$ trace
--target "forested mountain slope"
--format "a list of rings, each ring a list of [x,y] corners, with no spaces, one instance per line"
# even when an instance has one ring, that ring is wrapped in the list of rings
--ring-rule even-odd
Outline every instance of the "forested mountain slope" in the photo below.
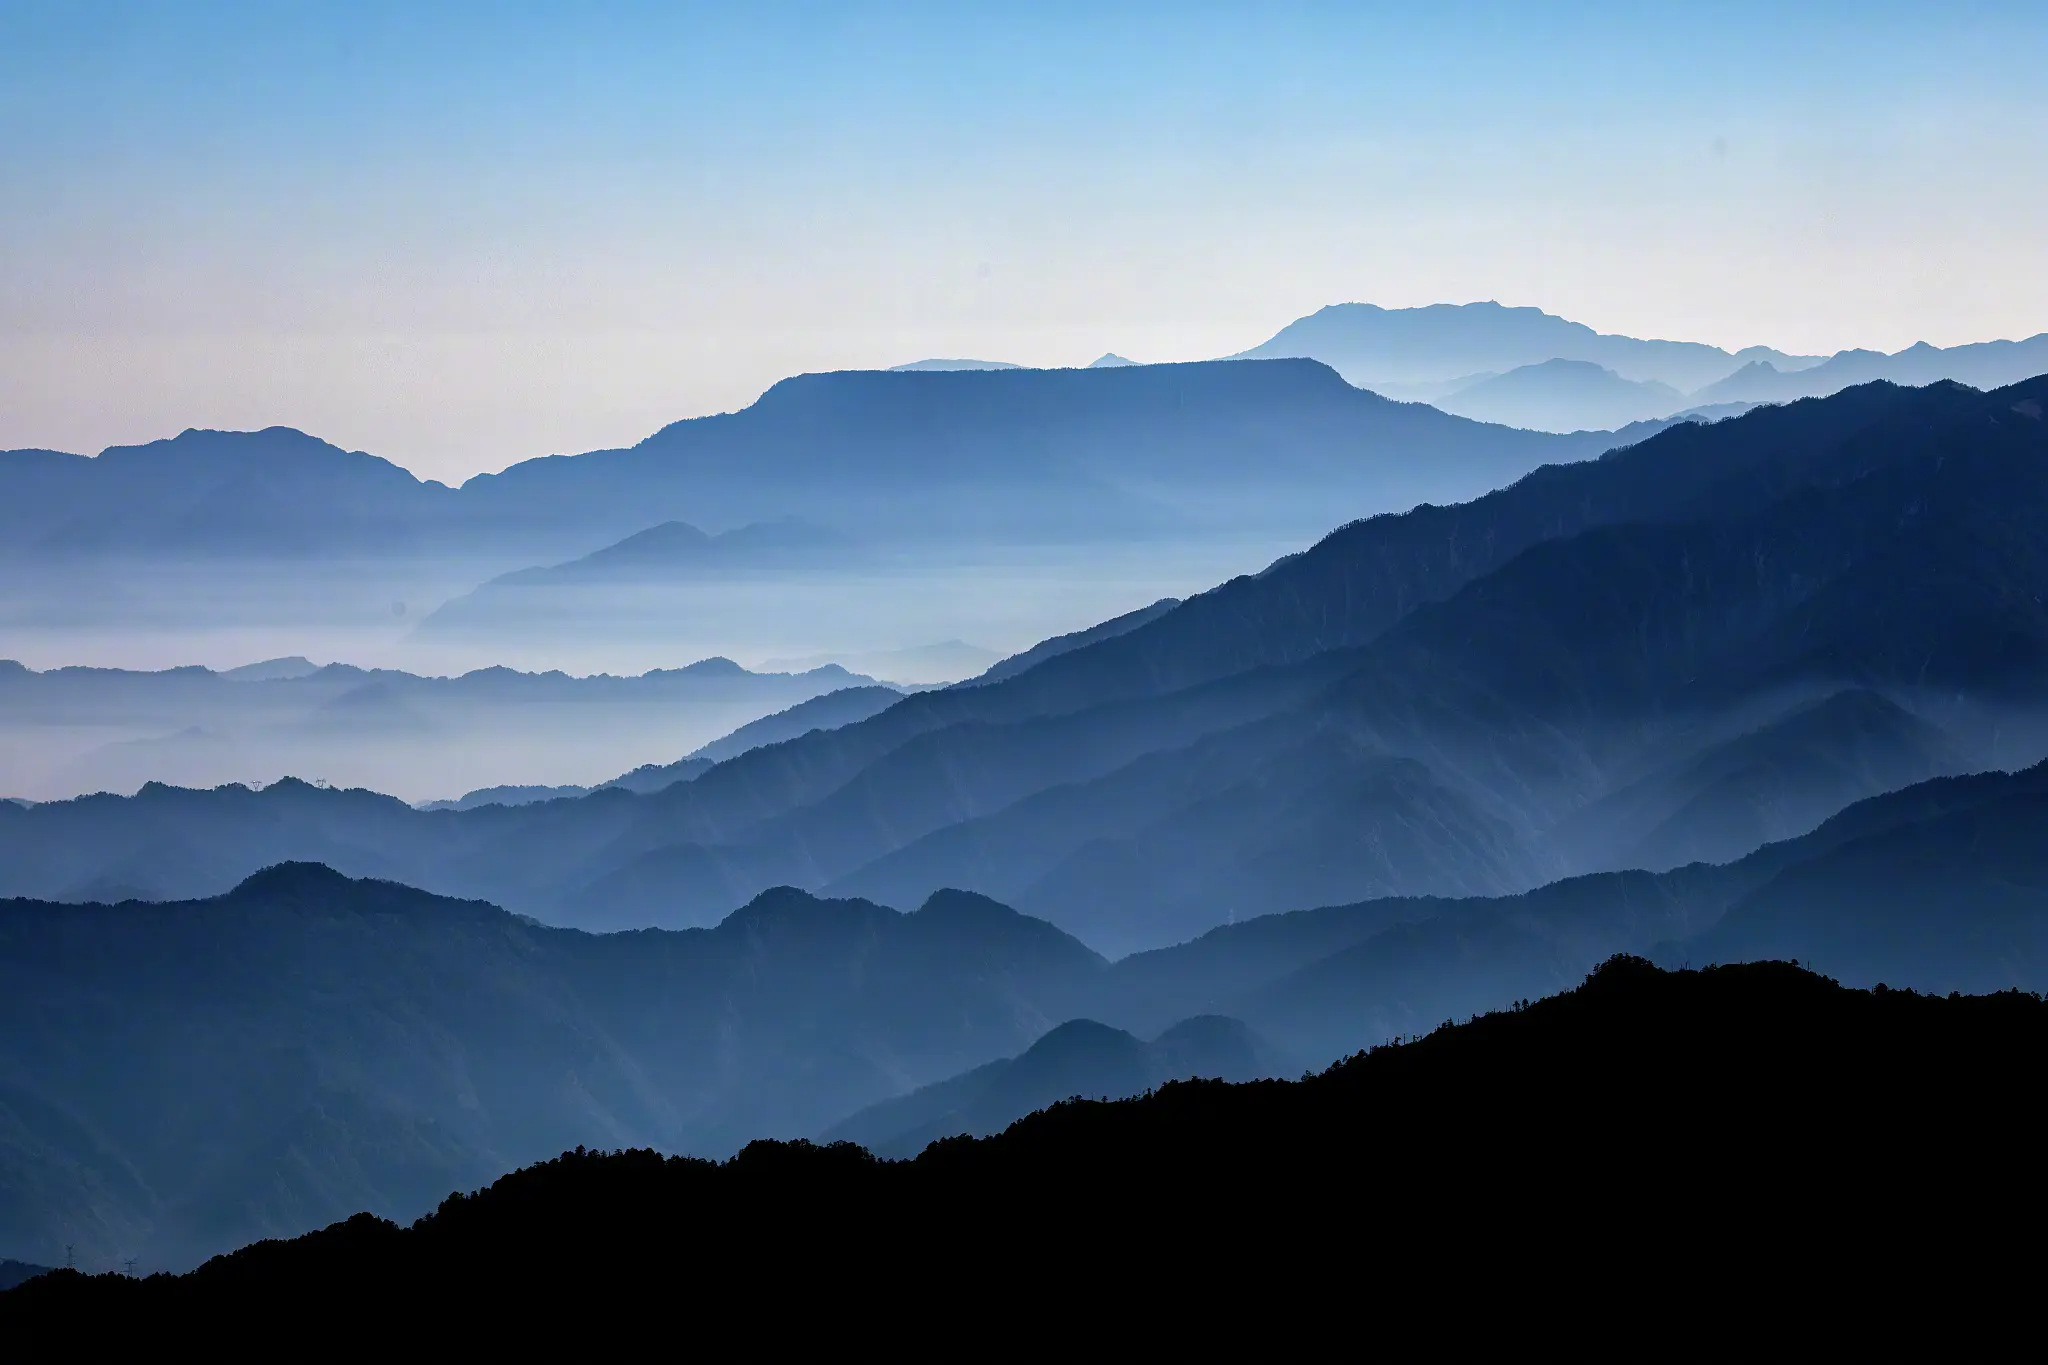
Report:
[[[1591,1281],[1615,1301],[1603,1323],[1688,1323],[1689,1341],[1840,1339],[1872,1324],[1873,1293],[1909,1307],[1934,1284],[2016,1304],[2027,1270],[1998,1231],[2037,1217],[2048,1193],[2012,1081],[2048,1063],[2048,1008],[2029,995],[1949,998],[1851,991],[1782,963],[1674,974],[1618,958],[1573,991],[1368,1053],[1302,1082],[1180,1083],[1141,1099],[1056,1106],[991,1137],[938,1144],[912,1162],[880,1163],[854,1146],[754,1144],[726,1164],[579,1149],[445,1204],[407,1229],[364,1216],[292,1242],[259,1244],[183,1277],[48,1276],[0,1299],[0,1320],[16,1340],[51,1343],[119,1322],[161,1344],[253,1345],[287,1323],[325,1322],[324,1342],[460,1332],[465,1340],[571,1330],[590,1341],[584,1294],[603,1294],[622,1329],[671,1325],[677,1284],[732,1313],[783,1314],[793,1294],[810,1307],[778,1340],[835,1338],[847,1316],[912,1283],[960,1330],[1026,1295],[1035,1306],[1010,1336],[1061,1340],[1102,1325],[1160,1333],[1281,1332],[1262,1296],[1222,1292],[1218,1267],[1231,1265],[1230,1289],[1289,1286],[1306,1304],[1363,1303],[1386,1341],[1537,1346],[1584,1344],[1591,1329],[1556,1306]],[[1473,1246],[1513,1246],[1546,1227],[1550,1255],[1470,1254]],[[517,1318],[478,1317],[474,1306],[517,1294]],[[1893,1340],[1910,1323],[1895,1307],[1882,1318]],[[791,1244],[859,1250],[791,1256]],[[1440,1275],[1465,1254],[1455,1292]],[[1724,1306],[1699,1320],[1701,1296]]]

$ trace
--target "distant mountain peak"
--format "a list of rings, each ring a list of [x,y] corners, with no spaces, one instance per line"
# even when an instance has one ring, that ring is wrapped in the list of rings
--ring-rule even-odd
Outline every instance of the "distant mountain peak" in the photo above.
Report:
[[[595,552],[586,558],[595,559],[601,556],[614,557],[650,551],[664,551],[677,546],[697,547],[712,539],[706,532],[686,522],[671,520],[647,528]]]
[[[711,656],[673,671],[678,673],[708,676],[735,677],[745,674],[749,671],[732,659],[722,656]]]
[[[997,911],[1009,914],[1018,913],[1010,907],[982,893],[950,887],[944,887],[933,891],[919,908],[918,914],[930,911],[946,912],[957,909],[973,911]]]
[[[1057,1051],[1064,1048],[1093,1046],[1105,1043],[1118,1043],[1131,1046],[1139,1045],[1140,1040],[1128,1032],[1089,1018],[1074,1018],[1055,1025],[1032,1044],[1024,1055]]]
[[[303,894],[309,891],[330,890],[353,885],[356,880],[321,862],[305,861],[285,861],[266,867],[247,876],[228,893],[230,898],[268,897],[287,894]]]
[[[1129,366],[1133,366],[1139,363],[1113,352],[1107,352],[1090,363],[1087,368],[1109,368]]]
[[[1668,417],[1686,404],[1678,389],[1654,380],[1631,380],[1595,360],[1555,357],[1478,380],[1436,400],[1436,406],[1467,418],[1544,431],[1615,430],[1636,422]]]
[[[1264,342],[1239,354],[1239,359],[1305,355],[1329,363],[1354,384],[1388,392],[1391,396],[1434,400],[1435,394],[1411,391],[1417,386],[1441,386],[1468,375],[1503,372],[1556,359],[1592,362],[1632,381],[1657,381],[1686,394],[1725,378],[1742,363],[1734,354],[1707,344],[1605,333],[1532,306],[1511,306],[1489,301],[1395,309],[1357,303],[1329,305],[1291,323]],[[1753,348],[1744,354],[1797,359],[1768,348]]]
[[[819,897],[794,886],[783,885],[764,889],[719,923],[720,930],[783,927],[806,923],[814,924],[843,919],[850,914],[861,918],[877,911],[893,916],[899,913],[863,899]]]
[[[243,682],[290,680],[309,676],[320,671],[320,666],[301,656],[294,655],[268,659],[223,670],[218,675],[223,678]]]

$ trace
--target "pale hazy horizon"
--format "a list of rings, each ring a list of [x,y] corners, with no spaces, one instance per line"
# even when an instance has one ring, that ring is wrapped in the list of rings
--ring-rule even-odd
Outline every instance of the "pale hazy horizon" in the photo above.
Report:
[[[2040,76],[2048,38],[2023,5],[1957,7],[1933,22],[1916,6],[1782,7],[1364,7],[1257,13],[1159,6],[1002,12],[935,7],[618,6],[601,17],[543,5],[265,9],[228,3],[199,10],[16,6],[0,17],[0,446],[94,451],[201,427],[294,426],[450,482],[531,457],[634,442],[671,420],[741,407],[782,376],[951,355],[1072,366],[1111,350],[1141,361],[1199,360],[1248,348],[1314,308],[1354,299],[1392,307],[1485,299],[1537,306],[1608,332],[1810,352],[2026,337],[2048,328],[2048,183],[2027,173],[2048,108]]]

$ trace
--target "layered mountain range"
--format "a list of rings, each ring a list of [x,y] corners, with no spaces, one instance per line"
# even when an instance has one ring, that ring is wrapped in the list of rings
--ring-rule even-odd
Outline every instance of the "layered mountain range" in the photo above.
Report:
[[[136,1255],[173,1268],[261,1235],[293,1235],[357,1211],[412,1218],[446,1194],[580,1143],[724,1156],[756,1138],[851,1138],[892,1156],[954,1152],[1065,1096],[1137,1096],[1179,1078],[1279,1076],[1572,984],[1617,952],[1681,965],[1790,957],[1854,985],[1973,992],[2048,985],[2048,377],[1993,390],[1875,383],[1659,432],[1595,458],[1547,465],[1469,502],[1365,517],[1255,573],[1046,640],[963,684],[898,695],[841,672],[774,679],[722,661],[631,679],[491,672],[437,679],[272,660],[234,672],[0,671],[0,693],[39,725],[199,703],[254,714],[276,697],[310,698],[350,745],[377,726],[417,749],[439,705],[574,709],[579,695],[665,707],[724,688],[758,708],[728,737],[576,791],[480,790],[444,809],[296,779],[1,806],[0,961],[0,1253],[43,1266],[74,1245],[105,1265]]]
[[[1683,421],[1702,422],[1875,379],[1921,384],[1948,377],[1988,389],[2048,368],[2044,340],[1812,357],[1606,335],[1539,311],[1477,304],[1402,310],[1343,304],[1301,320],[1237,360],[1169,365],[1098,364],[1072,369],[926,367],[794,376],[741,411],[674,423],[632,447],[526,461],[451,489],[297,431],[196,432],[85,458],[47,451],[0,451],[0,621],[25,657],[55,661],[221,658],[214,640],[236,638],[233,654],[308,652],[449,673],[491,664],[635,673],[680,654],[829,659],[905,682],[955,681],[980,664],[889,665],[943,640],[972,640],[992,658],[1165,596],[1180,597],[1303,546],[1344,518],[1471,498],[1544,464],[1585,459]],[[174,650],[136,646],[152,636],[186,643]]]
[[[1802,838],[1770,845],[1734,863],[1581,877],[1508,898],[1373,901],[1250,919],[1173,947],[1108,961],[1050,924],[969,892],[940,891],[909,915],[866,901],[772,889],[709,929],[595,935],[547,927],[497,909],[301,864],[266,869],[218,899],[162,904],[0,903],[0,1155],[11,1195],[0,1207],[0,1246],[45,1265],[70,1245],[92,1266],[136,1256],[173,1268],[262,1235],[294,1235],[360,1210],[410,1219],[447,1194],[572,1145],[635,1146],[721,1157],[754,1138],[820,1135],[904,1157],[950,1135],[993,1133],[1061,1098],[1136,1096],[1177,1077],[1287,1075],[1461,1017],[1566,988],[1614,953],[1650,954],[1674,965],[1791,957],[1853,985],[1969,993],[2048,984],[2048,764],[2027,771],[1932,780],[1856,804]]]
[[[865,720],[752,750],[652,796],[617,792],[538,806],[424,813],[371,794],[306,788],[171,790],[0,811],[0,890],[53,898],[113,884],[165,898],[218,894],[261,866],[296,858],[493,902],[555,922],[598,927],[709,924],[774,884],[913,905],[941,886],[976,890],[1045,917],[1104,952],[1142,950],[1261,913],[1379,896],[1508,894],[1580,871],[1742,854],[1763,840],[1797,835],[1849,801],[1943,771],[2031,763],[2048,750],[2040,718],[2048,666],[2047,431],[2036,381],[1998,391],[1874,384],[1705,426],[1684,424],[1595,461],[1549,467],[1475,501],[1358,521],[1306,551],[1006,677],[912,696]]]
[[[1491,426],[1355,389],[1318,362],[1291,360],[1065,370],[850,372],[788,378],[741,411],[674,423],[633,447],[530,460],[449,488],[294,430],[198,431],[89,458],[41,451],[0,452],[0,621],[23,655],[130,662],[135,640],[168,635],[188,659],[225,634],[252,641],[243,650],[369,658],[435,673],[496,664],[634,673],[679,654],[870,659],[962,638],[1001,654],[1247,570],[1309,542],[1343,517],[1473,496],[1547,462],[1590,457],[1613,443],[1603,432],[1561,436]],[[889,673],[905,681],[954,681],[975,670],[947,666]]]
[[[196,431],[87,458],[46,450],[0,451],[0,555],[20,565],[265,558],[498,562],[514,571],[554,557],[554,576],[601,576],[660,558],[714,568],[832,553],[835,536],[899,546],[957,541],[1047,543],[1227,532],[1296,535],[1326,528],[1331,502],[1364,513],[1474,496],[1543,463],[1598,453],[1604,432],[1698,408],[1720,416],[1743,405],[1825,395],[1872,379],[1919,386],[1947,378],[1991,389],[2048,369],[2048,338],[1812,356],[1609,335],[1537,310],[1488,303],[1388,310],[1362,303],[1325,307],[1229,361],[1044,370],[955,361],[787,378],[742,411],[673,423],[634,447],[528,460],[450,488],[286,427],[256,432]],[[1446,413],[1579,436],[1496,432]]]
[[[793,519],[753,524],[712,536],[685,522],[663,522],[584,556],[557,565],[532,567],[501,575],[445,603],[425,618],[418,630],[429,634],[506,632],[594,624],[590,619],[605,601],[687,585],[725,585],[736,579],[857,571],[872,559],[850,537]]]
[[[608,781],[590,786],[505,785],[469,791],[461,797],[421,803],[421,809],[468,809],[485,805],[511,805],[584,796],[594,791],[620,789],[638,792],[655,792],[682,781],[694,779],[717,763],[756,748],[866,719],[893,704],[904,694],[896,688],[881,685],[857,685],[820,694],[796,705],[749,722],[676,761],[665,764],[643,764]]]
[[[594,785],[652,752],[689,754],[743,726],[835,692],[860,692],[855,703],[897,693],[833,665],[796,673],[755,672],[715,658],[632,676],[531,673],[498,666],[445,677],[285,658],[218,672],[197,666],[153,671],[72,667],[37,671],[0,659],[0,793],[40,799],[97,791],[131,792],[152,779],[206,786],[233,780],[262,783],[290,774],[418,796],[441,796],[475,781],[577,776]],[[808,714],[792,718],[748,733],[784,738],[815,726]],[[822,714],[842,719],[853,714],[841,699]]]
[[[1424,401],[1458,415],[1525,428],[1560,432],[1614,428],[1686,414],[1720,417],[1753,405],[1828,395],[1876,379],[1916,387],[1948,379],[1988,390],[2048,371],[2048,334],[1941,348],[1921,342],[1894,354],[1855,348],[1829,356],[1789,354],[1759,345],[1732,352],[1702,343],[1650,340],[1605,333],[1534,308],[1485,303],[1393,309],[1358,303],[1333,305],[1293,322],[1267,341],[1241,354],[1246,358],[1309,357],[1328,363],[1353,384],[1398,398]]]
[[[1326,526],[1331,502],[1365,511],[1471,496],[1547,461],[1598,453],[1599,440],[1502,431],[1355,389],[1313,360],[1223,362],[1060,371],[848,372],[787,378],[741,412],[675,422],[632,448],[530,460],[451,488],[419,480],[393,464],[283,427],[248,433],[200,431],[86,458],[43,451],[0,452],[0,547],[16,563],[45,564],[100,559],[365,557],[510,559],[507,569],[530,566],[535,556],[585,555],[671,520],[717,532],[793,518],[872,542],[1084,542],[1202,531],[1306,533]],[[623,546],[594,557],[590,570],[634,556]]]

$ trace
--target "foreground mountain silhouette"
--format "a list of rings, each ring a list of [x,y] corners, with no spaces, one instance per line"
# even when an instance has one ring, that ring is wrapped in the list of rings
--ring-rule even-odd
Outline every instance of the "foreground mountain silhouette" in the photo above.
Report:
[[[1655,1327],[1700,1343],[1834,1340],[1937,1324],[1953,1345],[2020,1312],[2033,1262],[1999,1233],[2033,1225],[2047,1194],[2024,1080],[2048,1062],[2048,1007],[2036,996],[1947,997],[1853,991],[1783,963],[1670,973],[1619,957],[1570,992],[1374,1050],[1302,1081],[1176,1083],[1137,1100],[1059,1104],[990,1137],[936,1143],[912,1162],[880,1163],[856,1146],[755,1143],[724,1163],[578,1149],[446,1202],[408,1228],[362,1216],[292,1241],[257,1244],[182,1277],[48,1274],[0,1298],[0,1322],[11,1339],[44,1347],[95,1332],[239,1349],[318,1322],[323,1344],[459,1331],[466,1338],[670,1327],[680,1292],[751,1324],[779,1310],[776,1340],[841,1340],[847,1319],[911,1285],[949,1332],[1011,1305],[1005,1339],[1056,1339],[1107,1327],[1175,1339],[1257,1327],[1269,1343],[1294,1324],[1326,1334],[1333,1304],[1363,1304],[1383,1341],[1559,1347]],[[1576,1305],[1589,1293],[1608,1306],[1592,1323]]]
[[[707,930],[591,935],[541,926],[492,908],[302,866],[268,870],[216,901],[108,906],[0,901],[0,1098],[14,1118],[0,1149],[0,1252],[47,1265],[74,1243],[87,1265],[139,1254],[175,1267],[259,1235],[292,1235],[357,1208],[409,1219],[441,1195],[578,1141],[724,1155],[749,1137],[845,1134],[906,1156],[933,1137],[996,1130],[1021,1113],[1068,1094],[1131,1094],[1170,1076],[1291,1074],[1389,1038],[1568,986],[1610,953],[1641,953],[1671,964],[1791,957],[1855,984],[1970,991],[2048,988],[2048,764],[2023,772],[1936,779],[1854,805],[1813,832],[1724,865],[1581,876],[1506,898],[1376,900],[1243,920],[1179,945],[1107,963],[1050,925],[968,892],[939,891],[913,914],[777,888]]]

